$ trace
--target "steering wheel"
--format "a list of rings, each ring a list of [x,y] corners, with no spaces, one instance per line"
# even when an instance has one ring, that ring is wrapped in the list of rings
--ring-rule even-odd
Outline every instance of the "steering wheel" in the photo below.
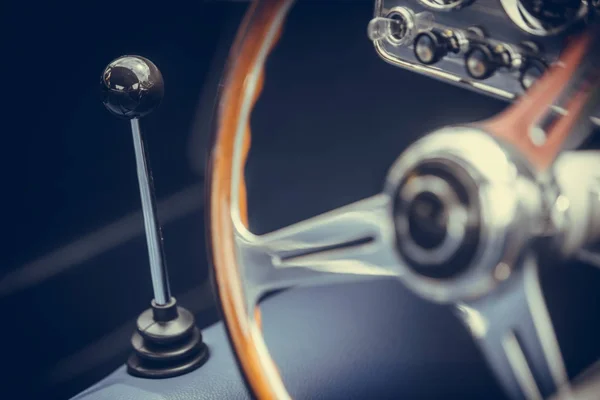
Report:
[[[232,47],[218,109],[218,119],[212,145],[207,196],[210,245],[216,288],[229,338],[250,391],[259,399],[285,399],[290,397],[276,365],[270,355],[261,332],[260,300],[268,293],[292,287],[331,284],[385,276],[397,278],[418,295],[430,301],[454,305],[458,315],[470,330],[507,395],[515,399],[567,398],[573,394],[539,281],[537,270],[571,254],[600,237],[600,220],[593,218],[589,188],[592,177],[583,173],[600,168],[600,158],[593,152],[566,152],[580,145],[591,132],[590,114],[600,99],[600,30],[594,25],[572,40],[557,63],[522,97],[502,113],[488,120],[442,128],[413,143],[392,165],[380,194],[265,235],[254,235],[248,228],[244,167],[250,146],[250,115],[262,88],[265,59],[277,42],[293,0],[256,0],[249,8]],[[557,105],[567,111],[557,113]]]

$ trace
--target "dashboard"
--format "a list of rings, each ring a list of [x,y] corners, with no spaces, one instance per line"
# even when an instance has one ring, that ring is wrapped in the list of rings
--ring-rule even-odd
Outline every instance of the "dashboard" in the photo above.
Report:
[[[368,28],[369,37],[373,40],[377,53],[388,63],[495,97],[510,101],[525,93],[545,71],[549,65],[555,63],[571,36],[584,28],[598,13],[600,2],[581,0],[376,0],[374,14]],[[600,108],[592,114],[594,123],[600,126]],[[557,111],[561,112],[561,104],[556,104]]]

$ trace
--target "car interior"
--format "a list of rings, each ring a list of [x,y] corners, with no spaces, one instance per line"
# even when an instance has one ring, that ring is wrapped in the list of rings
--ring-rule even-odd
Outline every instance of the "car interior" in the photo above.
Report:
[[[8,68],[5,146],[2,153],[7,227],[0,276],[2,350],[1,398],[99,400],[284,399],[600,399],[600,16],[599,0],[206,0],[202,1],[106,4],[7,4],[5,50]]]

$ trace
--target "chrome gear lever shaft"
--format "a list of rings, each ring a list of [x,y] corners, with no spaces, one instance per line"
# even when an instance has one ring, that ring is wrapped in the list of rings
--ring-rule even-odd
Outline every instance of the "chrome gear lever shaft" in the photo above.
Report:
[[[147,163],[142,134],[139,124],[139,119],[135,118],[131,120],[131,124],[135,153],[137,171],[144,221],[149,257],[150,267],[154,296],[154,300],[157,305],[164,305],[168,304],[171,298],[168,275],[164,254],[161,228],[157,221],[153,184],[151,172]]]

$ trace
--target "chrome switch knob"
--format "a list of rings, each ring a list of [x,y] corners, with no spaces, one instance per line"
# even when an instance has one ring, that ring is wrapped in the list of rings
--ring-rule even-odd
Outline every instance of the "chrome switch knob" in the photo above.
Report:
[[[541,61],[536,60],[532,60],[527,63],[523,69],[519,78],[519,81],[524,90],[528,90],[539,79],[545,73],[547,68],[545,64]]]
[[[483,80],[491,77],[501,65],[501,62],[496,54],[486,45],[474,45],[465,55],[465,65],[468,75],[477,80]]]
[[[423,32],[417,35],[414,41],[414,54],[418,61],[426,65],[431,65],[436,63],[446,56],[451,49],[451,45],[449,39],[436,32],[431,31],[427,32]]]

